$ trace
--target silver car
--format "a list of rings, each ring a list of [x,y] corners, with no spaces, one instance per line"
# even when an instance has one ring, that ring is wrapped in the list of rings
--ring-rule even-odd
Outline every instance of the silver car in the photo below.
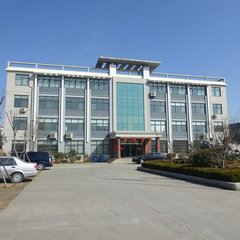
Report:
[[[24,178],[34,176],[36,176],[38,171],[37,170],[37,164],[35,163],[28,163],[18,158],[13,156],[9,157],[5,157],[1,156],[0,159],[0,169],[6,178],[8,178],[8,177],[2,165],[1,161],[2,161],[8,173],[11,177],[13,181],[13,182],[17,183],[22,182]],[[2,179],[2,175],[0,172],[0,179]]]

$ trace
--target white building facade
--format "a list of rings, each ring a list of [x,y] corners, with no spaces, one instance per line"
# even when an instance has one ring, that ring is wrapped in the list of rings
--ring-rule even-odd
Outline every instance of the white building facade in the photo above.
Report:
[[[5,111],[12,114],[13,122],[17,129],[16,146],[18,151],[27,150],[33,150],[55,152],[68,152],[74,149],[80,154],[103,156],[105,160],[114,157],[120,157],[140,155],[151,151],[172,152],[181,152],[191,148],[195,138],[211,139],[213,131],[218,131],[227,119],[226,88],[226,83],[224,78],[161,73],[152,72],[162,63],[158,62],[117,58],[99,57],[95,68],[85,67],[44,64],[9,62],[7,69],[7,94]],[[4,146],[4,152],[11,152],[13,143],[13,133],[7,117],[5,117],[5,133],[7,141]]]

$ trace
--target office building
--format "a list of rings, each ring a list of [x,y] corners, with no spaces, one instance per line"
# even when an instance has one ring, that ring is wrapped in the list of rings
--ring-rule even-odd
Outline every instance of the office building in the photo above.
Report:
[[[105,159],[115,157],[140,155],[151,151],[174,152],[181,152],[191,148],[195,138],[200,138],[208,139],[212,137],[213,131],[218,131],[227,119],[226,88],[225,78],[162,73],[153,72],[162,63],[158,62],[106,57],[99,57],[95,68],[31,63],[9,62],[7,69],[7,85],[6,112],[13,112],[13,121],[17,127],[16,146],[19,152],[24,148],[42,151],[63,152],[67,153],[74,148],[79,154],[98,155],[103,155]],[[8,120],[5,116],[5,134],[8,140],[3,149],[8,152],[12,150],[13,133]],[[24,141],[24,135],[26,127],[30,133],[29,141]]]

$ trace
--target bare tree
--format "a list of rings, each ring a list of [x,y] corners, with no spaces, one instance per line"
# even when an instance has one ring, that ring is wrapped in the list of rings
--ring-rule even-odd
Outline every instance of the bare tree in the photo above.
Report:
[[[18,158],[18,154],[16,150],[16,137],[18,129],[17,128],[16,124],[14,122],[14,118],[16,115],[16,113],[14,113],[10,110],[8,114],[6,111],[6,115],[8,119],[10,125],[13,132],[13,151]]]
[[[225,162],[227,154],[231,153],[233,149],[234,141],[234,131],[231,131],[227,120],[226,119],[222,126],[219,126],[214,128],[214,126],[212,126],[212,135],[213,137],[210,142],[210,147],[216,149],[218,154],[221,161],[221,164],[224,169],[225,165]]]

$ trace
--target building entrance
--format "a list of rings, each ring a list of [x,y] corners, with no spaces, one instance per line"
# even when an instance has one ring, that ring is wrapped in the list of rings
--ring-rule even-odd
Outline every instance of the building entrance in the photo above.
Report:
[[[138,156],[144,155],[144,146],[142,142],[136,140],[135,142],[132,142],[128,140],[129,141],[121,141],[121,157],[125,157]]]

